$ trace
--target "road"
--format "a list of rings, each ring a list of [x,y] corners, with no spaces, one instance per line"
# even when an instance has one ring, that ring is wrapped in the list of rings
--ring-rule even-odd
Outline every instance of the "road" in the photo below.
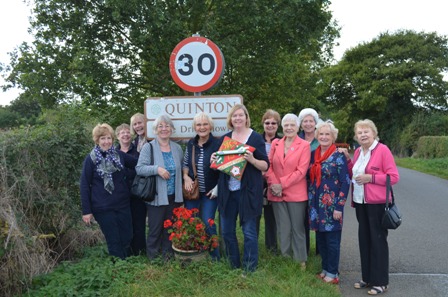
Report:
[[[390,230],[388,238],[390,257],[390,283],[388,292],[382,296],[396,297],[407,296],[444,297],[448,296],[448,225],[447,221],[448,207],[448,180],[441,179],[436,177],[400,167],[400,182],[393,187],[397,204],[403,216],[403,224],[396,230]],[[357,240],[357,223],[354,209],[347,203],[344,214],[344,223],[341,247],[340,272],[340,287],[342,295],[346,297],[367,296],[367,289],[354,289],[353,284],[361,278],[359,252]]]

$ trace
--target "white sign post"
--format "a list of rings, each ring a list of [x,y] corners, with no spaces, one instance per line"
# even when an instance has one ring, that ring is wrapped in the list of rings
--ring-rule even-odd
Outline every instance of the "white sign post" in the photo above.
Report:
[[[227,127],[227,114],[232,107],[237,104],[242,104],[243,98],[239,95],[224,95],[220,96],[194,96],[172,97],[160,97],[148,98],[145,102],[144,108],[147,121],[146,134],[147,138],[153,139],[155,136],[153,132],[153,123],[156,118],[162,114],[168,115],[171,119],[175,127],[172,136],[173,139],[190,139],[196,135],[192,125],[192,120],[195,115],[200,112],[204,112],[212,117],[214,124],[214,128],[212,132],[214,136],[221,136],[230,131]]]

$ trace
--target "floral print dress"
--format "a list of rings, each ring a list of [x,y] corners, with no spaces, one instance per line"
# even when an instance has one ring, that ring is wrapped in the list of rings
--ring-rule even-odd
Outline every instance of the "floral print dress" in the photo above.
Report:
[[[310,229],[316,231],[323,232],[338,231],[342,230],[343,219],[337,220],[333,220],[333,213],[335,210],[343,212],[344,207],[350,187],[350,181],[346,158],[342,153],[335,151],[329,158],[321,163],[321,183],[318,189],[315,182],[309,182],[308,192],[309,204],[309,209]],[[312,153],[310,167],[314,162],[314,153]]]

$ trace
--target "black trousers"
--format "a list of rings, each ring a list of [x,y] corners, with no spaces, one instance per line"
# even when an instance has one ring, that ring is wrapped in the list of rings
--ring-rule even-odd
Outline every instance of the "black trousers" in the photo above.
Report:
[[[381,220],[384,213],[385,204],[359,204],[355,203],[356,216],[359,224],[358,236],[361,260],[362,280],[374,286],[385,286],[389,284],[389,252],[387,238],[389,231],[381,226]]]

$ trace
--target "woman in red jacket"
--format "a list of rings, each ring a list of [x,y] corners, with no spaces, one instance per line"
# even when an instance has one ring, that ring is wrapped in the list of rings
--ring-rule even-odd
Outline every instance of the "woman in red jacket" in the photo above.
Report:
[[[371,120],[365,119],[357,122],[354,127],[355,137],[360,146],[355,152],[353,161],[349,162],[349,166],[353,166],[353,177],[352,181],[353,185],[352,193],[353,205],[356,211],[356,216],[359,224],[358,233],[361,261],[362,279],[353,285],[357,289],[371,287],[367,294],[376,295],[384,293],[387,289],[389,284],[389,254],[387,238],[389,231],[381,226],[381,219],[384,213],[385,208],[386,188],[386,176],[390,175],[391,185],[396,184],[399,180],[399,174],[392,154],[387,146],[378,142],[377,129],[375,125]]]

